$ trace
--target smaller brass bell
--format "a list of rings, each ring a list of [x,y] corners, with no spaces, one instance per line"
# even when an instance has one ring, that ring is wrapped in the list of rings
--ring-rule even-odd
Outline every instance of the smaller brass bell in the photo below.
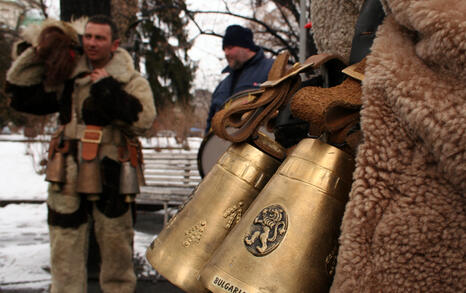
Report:
[[[208,292],[199,279],[199,273],[214,251],[222,242],[225,237],[241,219],[245,211],[279,166],[280,162],[257,148],[248,143],[238,143],[230,146],[200,183],[186,203],[170,221],[153,241],[146,253],[149,263],[163,276],[173,284],[187,292],[194,293],[203,293]]]
[[[130,161],[124,161],[126,162],[122,162],[120,172],[120,185],[119,192],[120,194],[129,195],[138,194],[139,192],[139,188],[137,172],[136,168],[132,166]]]
[[[65,184],[65,158],[64,154],[58,151],[54,154],[52,159],[50,159],[47,163],[46,173],[46,177],[45,180],[51,183],[53,187],[54,191],[55,190],[60,187],[64,182]]]
[[[102,193],[102,187],[101,174],[100,163],[98,159],[87,161],[89,160],[82,160],[79,166],[78,180],[77,187],[77,193],[94,194],[98,194]]]

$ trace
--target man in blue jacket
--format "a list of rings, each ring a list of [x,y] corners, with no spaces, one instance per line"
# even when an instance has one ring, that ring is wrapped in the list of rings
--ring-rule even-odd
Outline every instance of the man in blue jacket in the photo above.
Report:
[[[267,80],[268,73],[273,63],[273,59],[266,58],[262,49],[254,44],[252,31],[248,28],[243,27],[239,25],[231,25],[227,27],[223,40],[223,48],[228,65],[222,72],[230,74],[218,84],[212,96],[212,99],[207,120],[206,133],[210,130],[212,118],[217,111],[221,109],[224,103],[234,94],[245,90],[259,87],[261,83]]]

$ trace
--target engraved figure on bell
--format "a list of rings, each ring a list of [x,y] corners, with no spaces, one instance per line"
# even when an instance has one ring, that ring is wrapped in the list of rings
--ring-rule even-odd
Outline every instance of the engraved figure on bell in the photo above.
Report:
[[[263,256],[268,254],[274,250],[279,245],[286,233],[288,224],[286,213],[282,207],[278,205],[272,205],[263,209],[254,220],[249,233],[245,236],[244,241],[249,252],[257,256]]]

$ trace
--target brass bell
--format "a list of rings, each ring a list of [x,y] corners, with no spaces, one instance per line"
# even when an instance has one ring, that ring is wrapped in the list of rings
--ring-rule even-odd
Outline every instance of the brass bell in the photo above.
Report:
[[[267,154],[247,143],[240,143],[231,145],[201,182],[191,196],[189,200],[168,223],[158,236],[151,244],[146,253],[146,257],[155,270],[176,286],[188,292],[208,292],[199,280],[200,271],[210,257],[213,251],[218,247],[234,225],[239,221],[250,204],[279,166],[280,162]]]
[[[334,147],[314,139],[304,139],[293,150],[251,205],[241,221],[229,234],[213,254],[201,273],[201,281],[210,292],[284,293],[295,292],[328,292],[332,280],[336,259],[338,238],[340,225],[351,184],[354,161],[350,155]]]
[[[126,162],[122,162],[120,172],[120,182],[119,193],[122,194],[128,195],[137,194],[139,193],[139,186],[137,172],[136,168],[132,166],[130,161],[124,161]]]
[[[52,160],[51,158],[47,163],[46,174],[45,180],[50,182],[52,185],[52,189],[58,191],[63,183],[65,183],[66,178],[65,165],[65,158],[64,154],[58,151],[53,154]]]
[[[100,162],[97,158],[89,161],[87,160],[81,160],[79,167],[77,187],[77,192],[80,193],[95,195],[102,193],[101,171],[100,166]]]

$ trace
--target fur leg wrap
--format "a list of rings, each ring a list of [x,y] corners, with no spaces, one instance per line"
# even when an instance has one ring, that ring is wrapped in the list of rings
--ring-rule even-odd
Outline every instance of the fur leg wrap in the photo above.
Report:
[[[86,265],[88,245],[88,224],[84,224],[77,228],[64,228],[53,226],[49,226],[51,253],[51,272],[52,278],[51,293],[80,293],[87,292],[87,278]]]
[[[104,293],[130,293],[134,292],[136,284],[136,277],[133,266],[133,235],[134,237],[132,214],[131,209],[121,216],[116,218],[108,218],[96,208],[93,208],[93,215],[95,222],[95,230],[96,238],[99,244],[101,257],[102,259],[100,277],[100,285]]]

